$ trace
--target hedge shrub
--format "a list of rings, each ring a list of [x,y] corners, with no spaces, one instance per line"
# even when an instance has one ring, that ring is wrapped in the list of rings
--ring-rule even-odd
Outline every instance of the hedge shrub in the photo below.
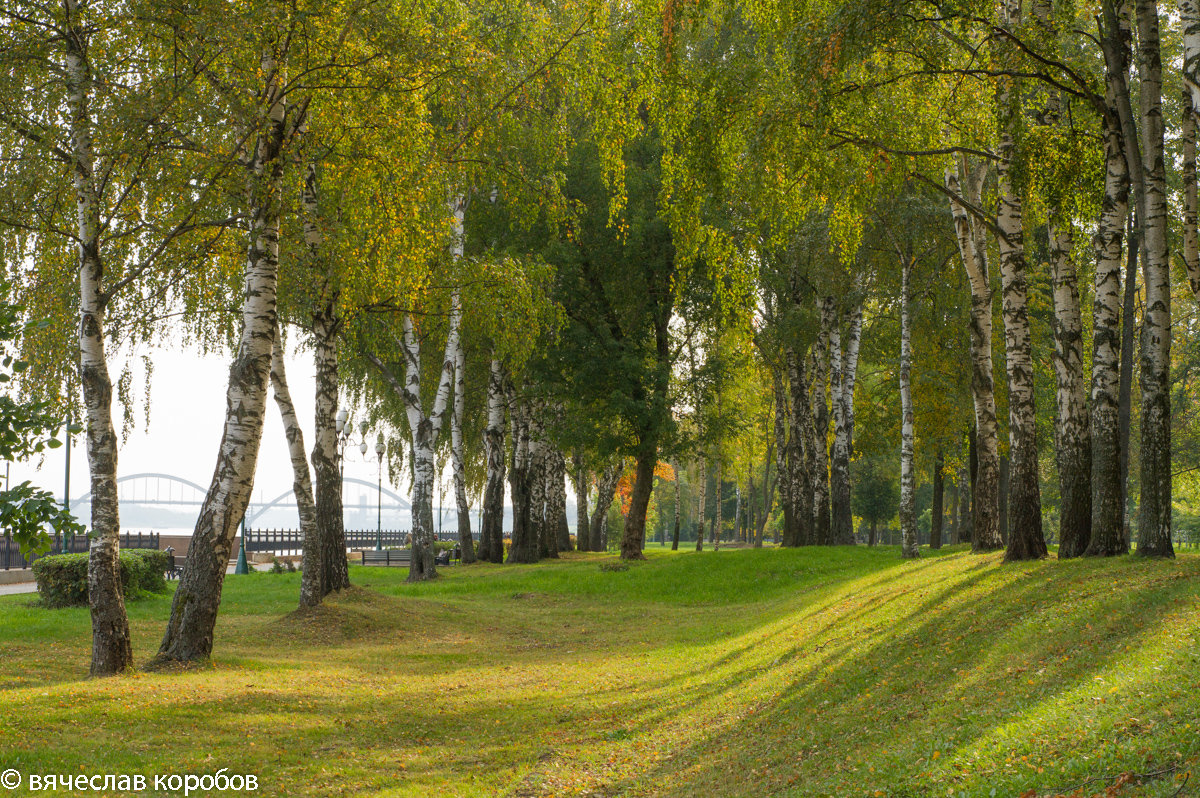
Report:
[[[45,606],[54,607],[88,606],[88,568],[89,552],[79,553],[47,556],[36,559],[32,566],[40,597]],[[134,598],[145,592],[163,593],[167,589],[164,577],[167,561],[166,553],[153,550],[122,550],[119,555],[121,580],[125,597]]]

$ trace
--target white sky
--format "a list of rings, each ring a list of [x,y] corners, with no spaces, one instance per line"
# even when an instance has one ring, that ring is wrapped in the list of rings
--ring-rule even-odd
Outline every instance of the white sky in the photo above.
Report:
[[[140,356],[134,359],[135,428],[118,453],[118,477],[147,472],[167,473],[208,487],[213,473],[223,425],[229,356],[202,354],[196,349],[154,350],[148,352],[154,363],[150,423],[148,429],[142,409],[144,374],[140,368]],[[269,501],[292,487],[292,471],[279,414],[273,398],[268,398],[265,428],[256,475],[253,502]],[[288,380],[297,413],[304,430],[306,450],[311,452],[315,383],[311,353],[290,351],[287,358]],[[39,470],[36,461],[12,464],[13,483],[29,479],[61,498],[64,486],[65,448],[49,451]],[[365,459],[358,451],[357,425],[353,445],[347,448],[345,474],[375,483],[377,476],[373,430],[367,434],[371,446]],[[74,500],[89,490],[85,444],[80,434],[73,442],[71,465],[71,495]],[[357,502],[359,489],[352,485],[346,488],[346,502]],[[385,471],[385,486],[406,497],[409,484],[388,485]],[[121,372],[123,360],[109,364],[114,378]],[[120,427],[122,411],[119,405],[114,407],[114,422]]]

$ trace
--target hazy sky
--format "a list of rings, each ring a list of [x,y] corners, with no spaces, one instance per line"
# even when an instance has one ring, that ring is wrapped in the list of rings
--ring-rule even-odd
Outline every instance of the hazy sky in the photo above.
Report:
[[[135,429],[119,450],[118,477],[147,472],[168,473],[207,487],[213,474],[223,424],[229,357],[214,354],[202,355],[196,349],[161,350],[146,351],[154,363],[149,427],[142,411],[144,376],[139,367],[141,351],[134,359]],[[255,483],[253,501],[269,501],[292,487],[292,471],[277,407],[270,397]],[[314,391],[313,365],[310,353],[290,351],[287,360],[289,385],[304,432],[306,449],[311,452]],[[48,452],[39,470],[35,462],[13,464],[12,478],[15,483],[28,478],[61,498],[64,486],[64,448]],[[357,426],[354,441],[346,456],[345,475],[376,483],[377,471],[374,449],[375,432],[367,432],[371,445],[365,461],[357,448]],[[76,499],[89,490],[85,444],[80,435],[73,441],[71,465],[71,496]],[[359,489],[350,485],[346,490],[347,503],[357,502]],[[115,380],[124,364],[120,359],[110,367]],[[402,486],[391,486],[398,494],[408,495],[407,479]],[[114,407],[114,421],[120,426],[122,410]]]

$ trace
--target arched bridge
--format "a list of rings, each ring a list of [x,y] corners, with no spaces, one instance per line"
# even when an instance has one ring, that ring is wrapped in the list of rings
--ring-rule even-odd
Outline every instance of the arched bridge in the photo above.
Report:
[[[207,494],[207,488],[184,478],[164,473],[146,472],[117,478],[119,502],[123,505],[141,505],[151,507],[201,507]],[[281,493],[269,502],[250,502],[246,514],[246,523],[253,527],[256,520],[271,509],[296,507],[293,491],[289,489]],[[375,483],[353,477],[343,477],[343,485],[359,485],[380,493],[390,501],[382,504],[382,509],[389,511],[409,511],[412,507],[407,500],[388,488],[381,488]],[[89,492],[70,502],[71,509],[90,503],[92,494]]]

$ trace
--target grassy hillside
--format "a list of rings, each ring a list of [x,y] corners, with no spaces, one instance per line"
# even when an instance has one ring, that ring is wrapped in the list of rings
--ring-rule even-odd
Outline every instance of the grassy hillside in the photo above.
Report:
[[[1155,563],[1132,558],[1009,565],[953,549],[904,564],[893,547],[656,554],[622,572],[600,569],[613,558],[579,554],[549,565],[455,567],[434,585],[406,586],[401,570],[353,568],[354,590],[312,615],[292,616],[299,575],[256,574],[227,579],[213,667],[184,673],[135,674],[103,681],[85,681],[90,640],[87,611],[30,608],[30,597],[0,597],[0,767],[28,773],[255,773],[266,795],[918,796],[1125,795],[1165,796],[1200,786],[1200,556]],[[154,597],[130,604],[137,657],[148,660],[162,632],[170,600]]]

